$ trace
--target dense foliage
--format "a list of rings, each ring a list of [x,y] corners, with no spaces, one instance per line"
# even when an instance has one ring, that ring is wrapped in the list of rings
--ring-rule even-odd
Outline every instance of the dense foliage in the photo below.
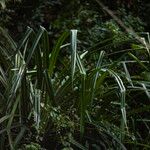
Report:
[[[22,150],[55,149],[61,149],[65,150],[80,149],[84,150],[91,149],[104,149],[108,150],[125,149],[150,149],[150,122],[149,117],[150,101],[150,71],[149,67],[150,55],[150,37],[148,32],[143,32],[148,29],[149,23],[146,18],[148,9],[141,14],[135,14],[136,8],[143,9],[143,5],[147,3],[134,0],[124,1],[125,0],[111,1],[104,1],[104,7],[100,5],[97,0],[93,1],[70,0],[46,0],[30,1],[26,0],[18,1],[13,1],[0,1],[1,7],[0,13],[2,14],[0,25],[0,103],[0,149],[18,149]],[[105,5],[109,7],[113,12],[106,11]]]

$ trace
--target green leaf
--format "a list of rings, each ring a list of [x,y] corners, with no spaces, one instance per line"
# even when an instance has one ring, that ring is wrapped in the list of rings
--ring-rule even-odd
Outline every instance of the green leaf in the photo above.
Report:
[[[29,51],[29,53],[27,57],[26,64],[30,64],[29,63],[33,54],[35,50],[39,44],[41,38],[45,30],[46,29],[40,26],[40,28],[36,36],[31,48]]]
[[[53,48],[52,52],[50,56],[49,68],[48,72],[50,76],[51,76],[55,67],[59,52],[60,52],[61,46],[69,34],[67,33],[69,32],[64,32],[58,40],[54,48]]]
[[[148,71],[150,70],[137,58],[137,57],[131,53],[128,53],[129,55],[130,56],[135,60],[137,61],[139,65]]]
[[[77,30],[71,30],[71,40],[70,44],[71,42],[70,48],[71,46],[71,69],[72,83],[73,81],[73,80],[75,72],[76,65],[77,59]]]

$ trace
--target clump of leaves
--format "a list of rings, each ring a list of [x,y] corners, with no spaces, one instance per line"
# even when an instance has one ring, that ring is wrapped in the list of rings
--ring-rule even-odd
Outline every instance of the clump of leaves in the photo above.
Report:
[[[34,32],[32,28],[28,28],[23,38],[18,45],[6,32],[2,32],[7,40],[0,43],[0,56],[1,64],[0,73],[1,91],[0,96],[2,100],[0,105],[1,115],[0,121],[1,127],[0,133],[2,136],[0,142],[1,149],[6,149],[7,145],[11,149],[17,148],[22,143],[35,148],[31,142],[37,143],[46,148],[51,144],[52,147],[57,148],[59,147],[87,149],[96,147],[108,149],[113,149],[121,147],[125,149],[124,143],[130,147],[139,146],[146,138],[146,142],[142,147],[148,147],[148,134],[145,138],[140,131],[139,122],[145,127],[144,132],[149,131],[147,120],[149,104],[146,102],[149,98],[149,81],[145,78],[141,78],[140,73],[136,74],[131,74],[130,69],[133,70],[131,66],[134,63],[144,71],[150,72],[147,64],[149,61],[149,51],[147,46],[142,45],[136,47],[132,45],[131,51],[125,51],[123,55],[114,60],[108,58],[109,52],[103,49],[107,41],[102,41],[99,45],[95,45],[84,52],[78,51],[77,42],[77,30],[71,30],[70,42],[68,44],[68,32],[64,32],[59,38],[51,52],[50,48],[47,30],[40,26],[38,32]],[[28,144],[25,140],[26,131],[32,132],[30,127],[35,126],[38,135],[38,139],[28,139]],[[60,56],[60,51],[71,50],[65,58]],[[107,24],[112,29],[117,27],[112,22]],[[142,60],[137,56],[144,53],[147,56]],[[111,31],[116,35],[120,34],[120,30]],[[95,140],[93,133],[97,135]],[[138,49],[140,53],[136,53]],[[133,106],[138,106],[137,109]],[[142,102],[141,97],[144,99]],[[109,40],[107,42],[111,44]]]

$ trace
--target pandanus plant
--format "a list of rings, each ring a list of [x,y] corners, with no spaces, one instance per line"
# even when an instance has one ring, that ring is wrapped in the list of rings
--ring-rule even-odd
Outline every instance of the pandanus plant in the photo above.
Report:
[[[37,34],[32,28],[28,28],[21,41],[17,43],[1,28],[1,33],[3,38],[0,42],[0,79],[1,85],[0,100],[0,149],[16,149],[22,146],[20,144],[28,144],[32,142],[38,142],[42,147],[55,149],[59,147],[72,147],[82,149],[96,148],[109,149],[126,149],[123,144],[124,142],[136,146],[136,139],[132,140],[134,136],[130,132],[129,127],[130,119],[128,119],[127,108],[130,110],[130,106],[126,101],[126,97],[130,99],[130,91],[138,89],[137,83],[138,84],[142,85],[141,90],[144,90],[147,96],[149,97],[149,89],[148,82],[136,81],[130,74],[127,67],[128,63],[136,62],[148,72],[149,70],[145,64],[137,58],[134,54],[128,53],[123,54],[123,56],[112,62],[107,57],[106,53],[98,47],[99,52],[97,51],[92,52],[88,51],[82,52],[78,50],[77,30],[71,30],[70,39],[69,43],[63,43],[69,40],[68,39],[69,34],[67,31],[62,34],[55,44],[53,48],[49,44],[48,32],[41,26]],[[132,57],[135,61],[122,60],[125,55]],[[131,111],[129,116],[131,119],[134,113]],[[133,51],[140,48],[134,45]],[[62,55],[64,51],[68,51],[66,55]],[[93,57],[95,61],[91,65],[89,62],[93,61]],[[145,49],[145,47],[141,47],[140,49]]]

